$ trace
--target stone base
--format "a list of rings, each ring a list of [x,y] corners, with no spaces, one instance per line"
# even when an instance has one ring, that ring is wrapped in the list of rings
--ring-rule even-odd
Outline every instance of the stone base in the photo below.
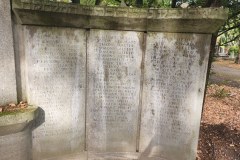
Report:
[[[62,156],[61,157],[57,157],[45,159],[43,160],[87,160],[87,152],[84,152],[80,153],[74,154]]]
[[[0,159],[3,160],[30,160],[31,158],[31,131],[28,129],[22,132],[7,135],[3,136],[0,136]]]
[[[134,152],[135,153],[131,152],[117,152],[113,153],[115,152],[107,153],[109,152],[99,153],[95,153],[89,152],[88,155],[88,160],[138,160],[140,155],[138,154],[140,153]]]

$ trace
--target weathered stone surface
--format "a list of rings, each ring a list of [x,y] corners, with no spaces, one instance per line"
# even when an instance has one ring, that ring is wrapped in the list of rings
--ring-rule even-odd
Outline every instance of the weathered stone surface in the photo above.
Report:
[[[13,40],[12,28],[11,23],[11,18],[10,1],[3,0],[5,1],[0,1],[0,57],[1,61],[0,66],[0,105],[4,105],[12,102],[16,103],[17,100],[16,87],[15,66],[14,61]]]
[[[103,152],[135,152],[137,144],[138,126],[139,103],[141,70],[142,53],[143,33],[133,32],[117,31],[91,30],[88,42],[88,58],[87,62],[88,72],[88,90],[87,113],[87,129],[88,151]]]
[[[134,152],[136,153],[131,152],[133,153],[126,152],[118,153],[109,152],[105,153],[96,153],[88,152],[88,160],[138,160],[139,154],[140,153]]]
[[[28,129],[23,132],[15,133],[17,134],[12,134],[4,136],[0,136],[0,159],[3,160],[31,160],[31,135],[32,137],[30,130],[29,131]]]
[[[226,21],[228,14],[228,10],[220,8],[204,8],[174,9],[149,9],[122,7],[92,6],[85,6],[70,4],[46,2],[42,1],[37,1],[25,0],[21,2],[21,0],[13,0],[13,9],[17,18],[19,23],[24,24],[51,26],[57,26],[74,27],[98,29],[126,30],[139,31],[147,31],[170,32],[180,32],[203,33],[214,33]]]
[[[211,35],[203,34],[193,34],[161,33],[148,33],[145,59],[144,66],[143,104],[142,109],[140,141],[140,152],[142,152],[141,159],[146,160],[150,157],[158,157],[159,159],[170,160],[191,160],[195,159],[197,149],[197,145],[204,92],[209,50]]]
[[[83,152],[74,154],[66,155],[62,155],[57,157],[45,159],[43,160],[88,160],[87,153],[88,152]]]
[[[25,129],[30,125],[30,123],[37,118],[39,112],[37,107],[30,107],[24,111],[20,111],[15,113],[8,114],[2,113],[0,115],[0,136],[5,136],[3,135],[11,134],[23,131]]]
[[[43,112],[39,121],[44,121],[44,123],[33,132],[33,153],[34,159],[40,159],[54,156],[58,156],[84,150],[85,142],[85,100],[86,66],[86,37],[85,30],[64,28],[26,26],[24,29],[24,34],[25,56],[26,69],[27,99],[30,104],[35,104],[43,109]]]

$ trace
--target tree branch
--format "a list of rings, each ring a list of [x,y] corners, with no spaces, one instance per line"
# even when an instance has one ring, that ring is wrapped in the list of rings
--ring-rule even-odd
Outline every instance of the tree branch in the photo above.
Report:
[[[240,14],[240,11],[235,12],[237,13],[232,14],[224,24],[223,26],[227,25],[228,22],[233,18],[234,18]]]
[[[232,16],[227,19],[232,19],[233,18],[239,14],[240,14],[240,11],[237,11],[237,12],[231,15]]]
[[[227,44],[236,40],[236,39],[240,38],[240,35],[238,35],[232,39],[231,40],[226,42],[222,44],[219,44],[219,46],[223,46]]]
[[[240,27],[240,23],[236,25],[226,29],[226,30],[223,31],[218,34],[218,36],[219,36],[233,29]]]

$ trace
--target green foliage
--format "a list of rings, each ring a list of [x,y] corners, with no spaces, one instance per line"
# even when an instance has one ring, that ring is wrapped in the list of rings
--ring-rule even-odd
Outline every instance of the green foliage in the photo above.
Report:
[[[223,4],[225,7],[229,8],[229,17],[228,19],[219,31],[218,36],[220,37],[219,46],[227,46],[236,45],[240,45],[240,2],[237,1],[239,0],[225,0]]]
[[[239,47],[237,46],[232,46],[229,48],[229,52],[234,52],[232,53],[238,54],[239,52]]]
[[[95,5],[95,0],[80,0],[80,4],[85,5]]]
[[[171,0],[144,0],[143,3],[143,7],[154,8],[166,8],[171,6]]]
[[[61,2],[68,3],[72,3],[72,0],[50,0],[48,1],[57,2]]]
[[[213,97],[222,98],[228,97],[230,94],[228,91],[223,88],[221,89],[216,89],[215,93],[212,94]]]

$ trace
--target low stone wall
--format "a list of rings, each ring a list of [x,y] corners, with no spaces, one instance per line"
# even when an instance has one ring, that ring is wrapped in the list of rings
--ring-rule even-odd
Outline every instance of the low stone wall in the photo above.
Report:
[[[102,159],[119,160],[139,159],[144,160],[157,160],[161,159],[170,160],[186,160],[195,159],[196,154],[198,137],[208,61],[211,35],[227,19],[227,9],[141,9],[102,7],[95,7],[58,3],[54,3],[31,0],[13,0],[12,6],[14,13],[14,36],[17,61],[16,65],[18,78],[18,96],[32,104],[39,106],[43,110],[38,121],[45,122],[34,130],[32,137],[32,156],[33,160],[52,159],[79,159],[98,160]]]

